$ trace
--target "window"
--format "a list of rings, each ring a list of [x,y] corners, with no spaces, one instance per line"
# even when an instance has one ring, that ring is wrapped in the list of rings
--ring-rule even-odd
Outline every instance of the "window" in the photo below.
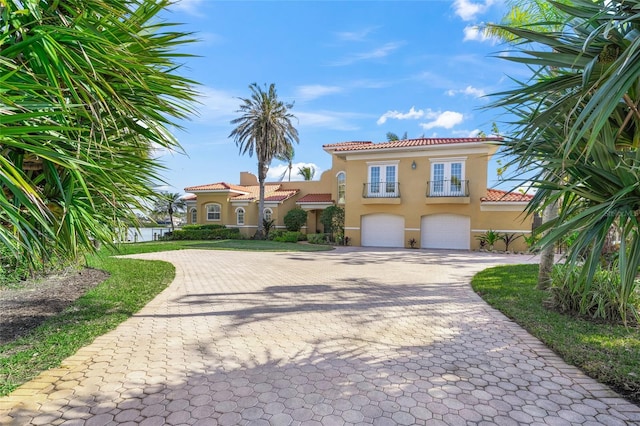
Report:
[[[245,212],[244,208],[237,208],[236,211],[237,225],[244,225]]]
[[[434,196],[459,196],[466,195],[466,185],[464,179],[464,161],[443,161],[441,162],[433,162],[431,172],[431,184],[430,193]]]
[[[192,208],[190,211],[191,215],[191,222],[192,224],[196,224],[197,222],[197,210],[196,208]]]
[[[340,204],[344,204],[345,202],[346,188],[346,176],[345,172],[339,172],[337,175],[337,191],[338,197],[337,195],[338,203]]]
[[[368,196],[373,197],[396,197],[400,194],[398,193],[397,170],[397,163],[392,164],[378,164],[369,166]]]
[[[221,206],[218,204],[210,204],[206,206],[207,216],[207,220],[210,221],[217,221],[221,220]]]
[[[263,214],[264,220],[269,221],[271,221],[273,212],[272,211],[270,208],[266,208],[263,210]]]

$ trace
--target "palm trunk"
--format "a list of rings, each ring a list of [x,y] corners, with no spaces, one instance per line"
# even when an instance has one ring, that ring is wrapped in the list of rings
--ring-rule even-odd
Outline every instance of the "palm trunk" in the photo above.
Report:
[[[266,175],[265,166],[263,162],[259,162],[258,166],[259,172],[258,176],[259,180],[259,194],[258,217],[257,230],[254,237],[256,239],[264,239],[264,229],[263,225],[264,213],[265,183],[265,179]]]
[[[552,280],[551,276],[555,261],[554,251],[555,249],[555,244],[548,244],[541,252],[537,289],[544,290],[548,289],[551,285]],[[558,208],[555,202],[546,206],[542,215],[542,222],[546,223],[551,220],[556,218],[558,215]]]

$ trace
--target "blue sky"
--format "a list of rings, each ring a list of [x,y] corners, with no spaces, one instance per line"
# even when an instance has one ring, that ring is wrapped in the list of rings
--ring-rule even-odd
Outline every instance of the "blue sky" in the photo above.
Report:
[[[200,57],[187,59],[181,72],[202,84],[197,117],[182,123],[186,130],[174,132],[187,154],[164,153],[160,159],[167,168],[164,176],[172,192],[183,192],[183,187],[222,181],[237,183],[240,171],[256,172],[256,159],[240,155],[234,141],[228,137],[233,127],[229,121],[238,116],[239,97],[249,97],[248,85],[255,82],[261,85],[275,83],[280,100],[296,103],[291,111],[297,118],[295,122],[301,141],[295,148],[294,171],[301,165],[314,165],[320,172],[330,167],[330,156],[321,149],[323,144],[354,140],[385,141],[387,132],[416,137],[473,137],[481,130],[490,134],[492,122],[504,119],[499,110],[483,110],[490,100],[482,96],[510,87],[509,77],[522,77],[523,70],[506,60],[494,58],[506,47],[487,38],[476,27],[485,22],[498,22],[507,6],[500,0],[410,1],[241,1],[181,0],[163,14],[167,21],[183,23],[182,30],[195,32],[200,41],[187,50]],[[274,160],[269,175],[275,181],[286,165]],[[489,173],[489,185],[495,185],[495,160]]]

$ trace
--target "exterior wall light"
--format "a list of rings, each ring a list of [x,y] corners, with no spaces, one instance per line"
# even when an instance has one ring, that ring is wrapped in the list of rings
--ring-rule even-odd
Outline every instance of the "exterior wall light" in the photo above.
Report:
[[[415,170],[417,166],[415,161],[413,161],[411,165],[411,167],[414,171]]]

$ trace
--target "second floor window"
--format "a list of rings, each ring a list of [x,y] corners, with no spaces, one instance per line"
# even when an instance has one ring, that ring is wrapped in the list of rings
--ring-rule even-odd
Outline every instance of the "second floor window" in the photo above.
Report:
[[[433,162],[431,166],[431,185],[430,192],[434,195],[460,195],[465,191],[464,184],[464,161],[443,161],[441,162]]]
[[[221,206],[218,204],[210,204],[206,206],[207,216],[207,220],[210,221],[217,221],[221,220]]]
[[[346,190],[346,176],[345,172],[339,172],[337,175],[337,199],[339,204],[344,204],[345,202]]]
[[[368,188],[368,194],[371,196],[379,196],[383,197],[388,196],[396,196],[398,193],[397,170],[397,164],[374,164],[369,165]]]

